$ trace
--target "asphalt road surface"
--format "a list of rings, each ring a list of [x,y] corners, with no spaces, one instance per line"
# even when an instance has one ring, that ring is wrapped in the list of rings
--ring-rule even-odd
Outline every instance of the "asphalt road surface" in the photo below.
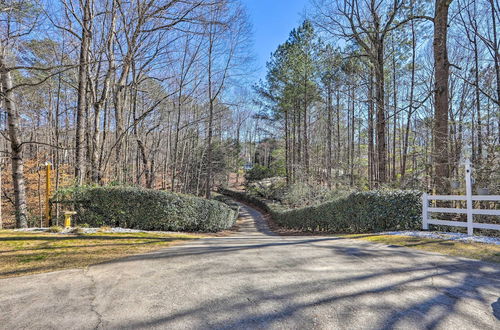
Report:
[[[203,239],[145,254],[93,266],[84,270],[72,270],[0,280],[0,329],[131,329],[142,328],[173,329],[451,329],[500,329],[500,265],[491,264],[398,247],[332,237],[286,237],[271,235],[258,212],[248,207],[243,207],[240,231],[229,237]]]

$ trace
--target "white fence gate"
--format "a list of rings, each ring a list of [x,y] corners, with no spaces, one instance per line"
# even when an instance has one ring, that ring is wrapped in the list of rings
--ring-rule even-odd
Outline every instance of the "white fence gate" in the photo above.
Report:
[[[466,195],[429,195],[424,193],[422,197],[422,203],[423,207],[422,211],[423,229],[427,231],[429,224],[449,226],[466,227],[468,235],[473,235],[473,228],[500,230],[500,224],[480,223],[474,222],[473,215],[487,215],[500,216],[500,210],[494,209],[482,209],[474,208],[474,201],[483,201],[500,202],[500,195],[472,195],[471,173],[472,169],[469,161],[465,162],[466,174]],[[463,214],[467,214],[467,221],[465,222],[433,219],[429,217],[429,213],[442,213]],[[429,207],[429,201],[466,201],[466,208],[453,208]]]

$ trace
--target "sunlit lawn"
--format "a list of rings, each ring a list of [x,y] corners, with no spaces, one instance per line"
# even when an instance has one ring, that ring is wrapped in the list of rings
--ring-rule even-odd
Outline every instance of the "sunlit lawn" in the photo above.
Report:
[[[470,258],[485,261],[500,263],[500,245],[487,244],[481,243],[472,243],[448,240],[444,239],[433,239],[417,237],[397,235],[384,235],[360,234],[358,235],[343,235],[342,237],[368,240],[368,241],[390,245],[402,246],[427,251],[436,252],[447,255]]]
[[[202,237],[198,235],[150,233],[101,233],[80,235],[5,231],[0,231],[0,278],[32,274],[72,268],[83,268],[90,265],[130,255],[148,252],[169,246],[176,243]]]

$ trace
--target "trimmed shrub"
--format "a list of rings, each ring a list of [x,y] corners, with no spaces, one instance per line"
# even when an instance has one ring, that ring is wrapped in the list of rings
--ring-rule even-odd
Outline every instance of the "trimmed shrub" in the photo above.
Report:
[[[282,199],[281,198],[281,203],[291,208],[302,207],[317,205],[342,197],[348,196],[353,191],[339,190],[332,190],[320,185],[314,185],[303,183],[296,183],[290,185],[286,190]]]
[[[239,201],[250,204],[254,205],[254,206],[259,208],[266,212],[271,213],[271,210],[270,203],[263,200],[254,196],[241,191],[237,191],[224,188],[219,188],[219,191],[221,194],[229,196]]]
[[[338,233],[361,233],[398,230],[412,230],[421,228],[421,193],[416,191],[381,191],[359,192],[352,193],[347,196],[337,198],[319,205],[293,209],[284,209],[279,206],[248,195],[243,192],[232,191],[227,189],[220,192],[254,205],[269,213],[276,224],[284,228],[305,231],[318,231]]]
[[[56,196],[64,196],[63,200],[57,200],[56,202],[74,204],[78,222],[84,222],[93,227],[100,227],[105,226],[147,230],[205,232],[214,232],[230,228],[236,220],[235,211],[226,205],[217,201],[162,191],[132,187],[84,187],[72,190],[70,194],[66,191]]]
[[[280,177],[272,177],[262,180],[253,182],[249,182],[246,187],[246,192],[265,199],[269,199],[282,201],[282,200],[287,188],[286,183],[286,178]]]
[[[245,179],[249,182],[257,181],[275,176],[274,172],[271,168],[257,164],[255,164],[252,169],[248,170],[245,175]]]
[[[285,177],[274,177],[252,182],[247,184],[245,193],[267,200],[279,201],[284,207],[291,208],[303,207],[317,205],[342,197],[345,197],[350,194],[353,190],[331,190],[324,186],[311,184],[303,182],[298,182],[287,186]]]
[[[213,193],[212,199],[225,204],[235,211],[235,215],[237,219],[238,218],[240,207],[239,205],[234,199],[222,194]]]

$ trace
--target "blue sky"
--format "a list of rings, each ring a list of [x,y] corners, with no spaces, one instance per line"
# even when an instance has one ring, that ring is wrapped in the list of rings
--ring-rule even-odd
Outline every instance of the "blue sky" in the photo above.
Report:
[[[259,70],[256,74],[256,79],[265,78],[265,63],[269,60],[271,53],[276,49],[278,45],[286,41],[291,30],[299,25],[301,22],[304,10],[309,0],[242,0],[248,9],[249,18],[253,25],[254,37],[254,52],[256,55],[256,63]]]

